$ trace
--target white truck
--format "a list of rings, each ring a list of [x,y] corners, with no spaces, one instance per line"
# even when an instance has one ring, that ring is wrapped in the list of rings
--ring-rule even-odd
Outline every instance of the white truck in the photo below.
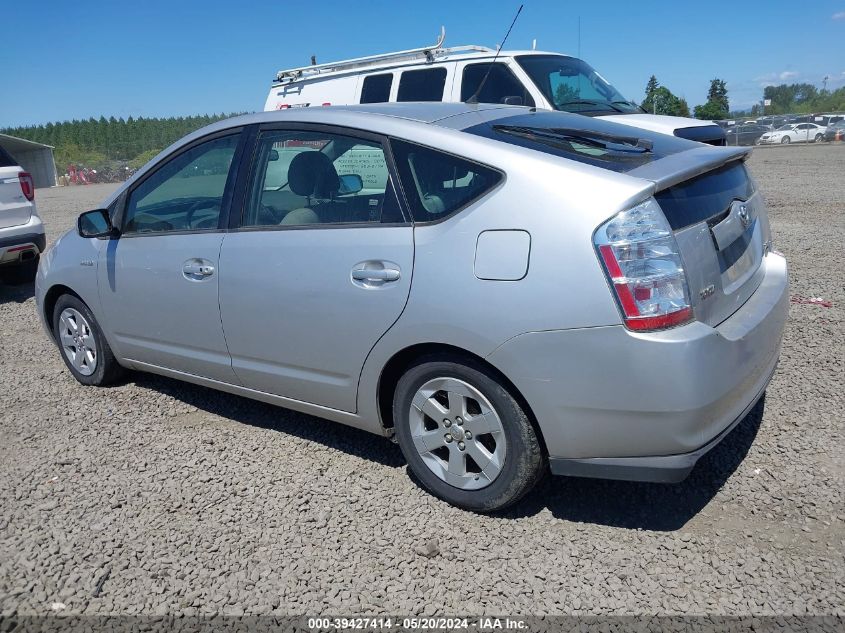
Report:
[[[474,45],[443,48],[446,30],[442,30],[439,40],[432,46],[283,70],[277,73],[265,102],[265,111],[287,108],[413,101],[470,102],[521,105],[599,117],[632,126],[716,145],[725,145],[725,131],[713,122],[680,117],[649,114],[622,95],[592,67],[581,59],[557,53],[528,50],[498,51],[482,46]]]

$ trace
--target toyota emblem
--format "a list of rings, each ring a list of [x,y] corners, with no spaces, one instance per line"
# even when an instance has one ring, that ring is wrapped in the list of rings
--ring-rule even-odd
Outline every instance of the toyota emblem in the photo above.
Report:
[[[747,228],[751,222],[751,218],[748,212],[747,206],[745,204],[739,205],[738,216],[744,228]]]

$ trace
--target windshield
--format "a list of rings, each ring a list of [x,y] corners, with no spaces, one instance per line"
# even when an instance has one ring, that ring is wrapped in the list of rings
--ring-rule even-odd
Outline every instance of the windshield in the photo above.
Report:
[[[582,114],[635,113],[643,113],[641,109],[623,96],[587,63],[579,59],[560,55],[525,55],[516,57],[517,61],[551,104],[558,110]]]
[[[793,129],[796,126],[792,124],[787,124],[777,128],[777,131],[785,131]]]

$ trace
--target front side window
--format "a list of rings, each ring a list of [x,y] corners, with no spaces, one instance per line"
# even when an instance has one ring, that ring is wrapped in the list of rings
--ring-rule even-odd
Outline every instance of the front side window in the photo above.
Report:
[[[380,75],[371,75],[364,78],[362,88],[360,103],[364,104],[369,103],[381,103],[388,102],[393,78],[393,74],[382,74]]]
[[[501,173],[493,169],[458,157],[425,147],[402,141],[392,140],[391,144],[402,185],[415,222],[435,221],[449,216],[489,191],[502,179]]]
[[[249,194],[242,225],[248,227],[294,226],[354,223],[391,223],[404,221],[391,182],[384,150],[379,142],[326,132],[273,130],[261,133],[249,186]]]
[[[446,77],[446,67],[438,67],[426,69],[406,71],[402,73],[398,90],[397,101],[442,101],[443,97]]]
[[[123,234],[158,232],[206,230],[217,229],[225,191],[239,137],[235,134],[202,143],[180,154],[167,162],[133,190],[128,197],[122,230]]]
[[[478,63],[467,65],[463,71],[461,89],[461,101],[465,102],[474,97],[473,101],[479,103],[491,103],[517,105],[534,106],[535,102],[525,87],[504,63]]]
[[[642,111],[622,96],[618,91],[587,63],[579,59],[558,55],[524,55],[516,58],[519,64],[555,109],[563,111],[586,114],[638,113]]]

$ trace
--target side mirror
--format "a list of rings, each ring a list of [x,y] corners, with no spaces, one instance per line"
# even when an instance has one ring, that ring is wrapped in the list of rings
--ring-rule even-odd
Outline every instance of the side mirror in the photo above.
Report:
[[[503,105],[520,106],[524,105],[524,99],[520,96],[505,96],[502,100]]]
[[[268,162],[278,161],[279,159],[279,154],[278,150],[274,149],[271,149],[269,153],[268,160]]]
[[[79,235],[84,238],[109,238],[117,236],[117,232],[111,223],[108,210],[104,209],[97,209],[83,213],[78,217],[77,228]]]
[[[361,176],[357,174],[347,174],[339,176],[340,182],[338,192],[340,194],[352,194],[360,192],[363,188],[363,181]]]

